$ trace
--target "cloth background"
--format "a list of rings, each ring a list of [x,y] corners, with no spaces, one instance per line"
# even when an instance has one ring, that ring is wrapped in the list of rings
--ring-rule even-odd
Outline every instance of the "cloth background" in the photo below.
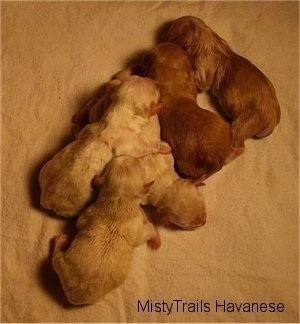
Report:
[[[189,2],[149,1],[131,2],[29,2],[1,2],[2,50],[2,139],[1,143],[2,161],[2,211],[1,216],[2,260],[2,322],[298,322],[299,269],[298,200],[299,189],[298,156],[299,132],[298,118],[299,108],[299,36],[299,2]],[[184,15],[197,15],[230,44],[237,53],[249,59],[269,77],[276,89],[282,112],[281,122],[272,135],[262,140],[247,140],[245,153],[206,181],[205,194],[208,212],[207,222],[204,227],[192,232],[159,228],[163,246],[157,251],[151,251],[145,245],[136,249],[131,270],[125,283],[94,305],[85,307],[71,307],[65,299],[57,277],[50,263],[52,237],[68,229],[73,222],[51,215],[39,206],[38,173],[43,164],[72,139],[71,130],[71,118],[78,109],[100,91],[102,86],[116,72],[128,65],[141,51],[151,49],[155,44],[165,23]],[[148,300],[159,302],[181,299],[185,302],[211,302],[211,312],[174,311],[169,315],[153,307],[153,312],[137,312],[138,299],[144,303]],[[225,300],[229,302],[282,302],[285,306],[285,312],[267,313],[215,312],[214,300]],[[207,94],[201,94],[198,102],[205,108],[214,109]]]

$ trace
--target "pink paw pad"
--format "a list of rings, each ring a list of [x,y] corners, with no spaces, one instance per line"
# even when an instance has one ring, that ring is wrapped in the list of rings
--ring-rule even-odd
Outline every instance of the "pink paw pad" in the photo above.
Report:
[[[58,236],[55,239],[55,243],[59,245],[59,246],[63,246],[66,245],[67,241],[68,243],[68,238],[66,234],[62,234]]]
[[[149,240],[148,241],[147,243],[148,245],[151,249],[156,250],[161,246],[161,240],[159,235],[158,235],[154,237]]]
[[[163,154],[167,154],[171,153],[171,148],[169,144],[165,142],[161,142],[160,145],[159,153]]]

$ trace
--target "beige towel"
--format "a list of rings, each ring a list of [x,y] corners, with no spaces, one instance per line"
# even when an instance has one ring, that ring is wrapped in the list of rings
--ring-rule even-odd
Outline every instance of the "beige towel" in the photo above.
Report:
[[[113,2],[26,2],[19,1],[1,3],[2,23],[2,278],[2,322],[255,322],[299,322],[298,303],[298,252],[299,248],[298,233],[298,128],[299,96],[298,36],[299,23],[297,2],[167,2]],[[227,41],[236,52],[248,58],[269,77],[275,86],[282,111],[282,120],[272,135],[264,139],[246,141],[246,150],[243,155],[206,181],[205,192],[209,219],[204,227],[192,232],[176,231],[160,228],[162,247],[157,251],[150,251],[145,245],[136,249],[131,271],[124,285],[109,294],[100,303],[86,307],[70,307],[64,298],[58,279],[50,264],[51,238],[69,228],[72,222],[55,217],[39,207],[38,171],[49,158],[71,140],[71,116],[85,103],[95,95],[103,84],[141,51],[152,48],[156,42],[157,34],[165,22],[185,15],[198,16]],[[206,94],[201,94],[198,99],[205,109],[213,107]],[[248,303],[260,303],[261,311],[249,311]]]

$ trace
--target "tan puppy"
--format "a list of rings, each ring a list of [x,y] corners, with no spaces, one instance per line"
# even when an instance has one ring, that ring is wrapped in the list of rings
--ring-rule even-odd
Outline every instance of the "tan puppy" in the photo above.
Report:
[[[159,91],[155,83],[151,79],[134,76],[115,88],[112,95],[112,103],[101,121],[86,126],[80,133],[77,139],[58,152],[51,160],[47,162],[40,172],[39,179],[41,190],[41,204],[44,208],[52,210],[58,215],[66,217],[72,217],[78,215],[93,198],[93,190],[91,182],[95,174],[100,174],[105,166],[113,156],[124,155],[143,156],[154,152],[169,153],[170,149],[169,145],[160,141],[152,142],[146,141],[137,136],[147,124],[151,116],[157,113],[161,106],[159,102]]]
[[[195,180],[195,183],[200,183],[208,177],[222,168],[231,152],[232,146],[232,137],[230,125],[220,117],[213,113],[199,107],[196,102],[197,91],[193,76],[193,71],[188,56],[182,48],[175,44],[171,43],[160,43],[150,54],[145,63],[148,69],[147,75],[157,81],[159,85],[161,93],[161,100],[163,107],[159,113],[159,119],[161,126],[161,138],[165,141],[170,144],[179,172],[187,177]]]
[[[180,178],[174,169],[174,160],[172,154],[151,154],[139,159],[145,171],[147,181],[151,181],[151,179],[156,179],[148,194],[143,200],[142,205],[150,204],[155,207],[156,211],[163,217],[165,221],[170,222],[186,230],[191,230],[196,228],[205,224],[206,220],[206,210],[202,187],[195,187],[189,180]],[[84,126],[84,123],[88,120],[92,123],[100,120],[110,104],[107,100],[107,94],[101,98],[94,99],[86,106],[75,115],[81,117],[72,119],[79,125]],[[157,115],[151,117],[149,122],[141,134],[144,140],[156,142],[160,140],[160,127]],[[108,83],[108,87],[117,80],[124,82],[135,72],[135,68],[129,67],[116,74],[114,79]]]
[[[233,52],[225,41],[209,28],[201,19],[191,16],[184,16],[173,22],[168,31],[167,36],[167,40],[178,44],[189,54],[194,68],[197,85],[199,90],[204,91],[209,90],[218,100],[228,117],[233,120],[232,127],[234,139],[234,147],[237,153],[242,153],[244,149],[244,140],[254,136],[259,137],[263,137],[272,133],[275,126],[279,123],[280,117],[280,109],[273,86],[267,77],[249,61]]]
[[[102,177],[97,176],[94,182],[100,191],[97,201],[85,209],[77,221],[76,226],[79,231],[66,251],[62,251],[67,243],[67,236],[63,234],[55,238],[55,246],[52,260],[54,268],[58,275],[67,298],[72,304],[78,305],[95,303],[103,296],[123,283],[130,269],[134,247],[147,241],[151,248],[157,249],[160,245],[160,238],[157,230],[147,219],[142,209],[139,205],[142,198],[154,182],[145,184],[145,175],[144,170],[139,160],[132,157],[123,156],[114,158],[107,164]]]

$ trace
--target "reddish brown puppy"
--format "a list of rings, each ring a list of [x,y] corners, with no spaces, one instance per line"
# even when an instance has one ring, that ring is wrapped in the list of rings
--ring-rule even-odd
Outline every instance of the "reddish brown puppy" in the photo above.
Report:
[[[170,144],[177,166],[179,172],[187,177],[194,179],[196,184],[200,184],[209,176],[221,169],[226,162],[232,150],[232,137],[230,125],[217,115],[198,106],[196,102],[197,90],[194,80],[192,66],[186,52],[178,45],[171,43],[160,43],[147,57],[145,61],[147,75],[157,81],[161,92],[161,101],[163,106],[159,114],[159,119],[161,126],[161,136],[163,140]]]
[[[248,60],[238,55],[231,50],[227,43],[206,25],[201,19],[191,16],[183,16],[172,23],[167,34],[167,40],[175,43],[179,45],[188,53],[193,65],[197,86],[200,91],[205,91],[209,90],[218,100],[224,111],[232,121],[232,126],[234,141],[234,148],[237,153],[241,154],[244,150],[244,140],[251,137],[263,137],[272,133],[275,126],[279,123],[280,117],[280,108],[276,96],[274,87],[266,76]]]

